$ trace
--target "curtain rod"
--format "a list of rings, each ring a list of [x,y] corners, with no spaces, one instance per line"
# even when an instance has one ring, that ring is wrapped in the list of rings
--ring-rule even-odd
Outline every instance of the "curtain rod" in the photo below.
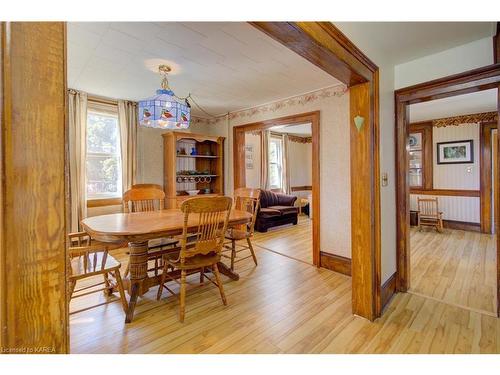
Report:
[[[88,101],[105,104],[116,105],[118,104],[119,99],[115,99],[101,96],[93,94],[87,93],[87,97]],[[69,88],[67,92],[79,92],[79,90],[77,90]],[[137,105],[137,102],[129,100],[124,100],[136,105]]]

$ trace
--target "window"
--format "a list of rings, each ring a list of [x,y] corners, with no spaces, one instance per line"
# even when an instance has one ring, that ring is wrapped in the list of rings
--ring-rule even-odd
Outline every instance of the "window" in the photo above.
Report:
[[[281,138],[271,137],[269,147],[269,184],[271,189],[282,189],[283,184],[282,171],[283,173],[282,150],[283,143]]]
[[[122,181],[121,160],[120,139],[117,113],[89,109],[87,117],[87,154],[86,165],[87,187],[87,199],[99,199],[117,197],[121,197],[122,193]]]

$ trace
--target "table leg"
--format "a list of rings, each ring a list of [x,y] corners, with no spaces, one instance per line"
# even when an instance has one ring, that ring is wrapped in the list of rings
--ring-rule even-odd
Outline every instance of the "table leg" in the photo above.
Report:
[[[147,277],[148,259],[148,241],[142,241],[140,242],[133,242],[129,243],[130,258],[129,259],[130,278],[129,289],[130,299],[128,305],[125,322],[130,323],[133,319],[135,307],[138,297],[147,291],[147,286],[144,284]]]
[[[233,271],[227,266],[222,262],[218,262],[217,265],[219,272],[224,275],[235,281],[239,280],[239,274]]]

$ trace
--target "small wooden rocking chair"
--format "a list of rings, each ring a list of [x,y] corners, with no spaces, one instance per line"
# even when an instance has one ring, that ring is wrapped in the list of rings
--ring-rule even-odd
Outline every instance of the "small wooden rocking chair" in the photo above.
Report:
[[[442,215],[443,213],[439,211],[437,198],[424,198],[426,199],[417,198],[418,208],[418,230],[421,231],[423,226],[435,227],[438,232],[441,233],[443,232],[443,224]]]

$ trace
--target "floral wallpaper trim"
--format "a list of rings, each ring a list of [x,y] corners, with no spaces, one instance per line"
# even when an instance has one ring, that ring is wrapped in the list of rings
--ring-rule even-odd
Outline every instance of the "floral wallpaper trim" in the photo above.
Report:
[[[302,106],[324,99],[334,97],[342,97],[349,89],[344,85],[337,85],[289,98],[273,102],[266,104],[243,110],[228,113],[230,120],[238,118],[251,117],[261,113],[275,112],[288,107]],[[209,119],[192,116],[192,123],[210,125],[216,124],[226,120],[226,114],[215,118]]]

